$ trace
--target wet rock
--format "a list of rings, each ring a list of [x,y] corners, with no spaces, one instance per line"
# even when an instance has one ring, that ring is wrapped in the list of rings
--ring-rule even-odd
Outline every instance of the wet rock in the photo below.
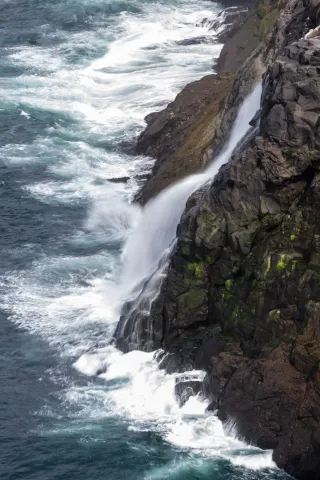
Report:
[[[115,177],[108,179],[109,182],[114,183],[127,183],[130,179],[130,177],[125,176],[123,177]]]
[[[219,407],[220,399],[228,382],[236,370],[240,367],[242,363],[246,362],[248,359],[242,355],[238,355],[231,352],[223,352],[212,358],[210,367],[204,382],[204,392],[211,402],[207,410],[215,410]]]
[[[232,37],[240,28],[243,25],[244,21],[248,14],[248,8],[245,6],[240,6],[236,6],[228,7],[219,14],[218,17],[212,20],[208,18],[203,19],[200,24],[209,28],[209,30],[212,30],[216,32],[216,40],[220,43],[224,43],[227,39]]]
[[[259,109],[256,113],[254,117],[252,119],[249,124],[254,127],[255,127],[259,126],[261,115],[261,110]]]
[[[198,380],[191,380],[187,378],[185,380],[183,377],[177,379],[175,387],[175,394],[180,408],[191,398],[189,397],[195,396],[201,393],[202,387],[202,381]]]
[[[316,37],[290,42],[292,38],[305,30],[307,24],[314,28],[319,17],[320,2],[315,0],[299,2],[289,0],[276,25],[272,16],[267,18],[269,31],[260,38],[259,54],[253,51],[250,60],[262,58],[270,65],[264,77],[264,89],[261,102],[260,130],[220,171],[213,182],[190,196],[177,231],[177,241],[158,296],[147,317],[139,316],[135,308],[127,312],[130,326],[125,340],[129,350],[131,338],[135,348],[163,348],[166,353],[160,364],[170,372],[204,368],[208,371],[202,388],[222,421],[235,421],[239,432],[246,440],[263,448],[273,448],[275,463],[296,478],[320,480],[320,173],[320,96],[319,63],[320,39]],[[245,95],[247,79],[258,77],[246,64],[240,70],[222,109],[211,147],[225,136],[237,109],[231,107]],[[165,117],[150,116],[148,120],[160,138],[166,127]],[[255,16],[264,18],[279,6],[266,13],[254,11]],[[142,325],[139,338],[136,327]]]
[[[207,35],[206,36],[194,37],[187,39],[182,40],[180,41],[176,41],[177,45],[184,46],[189,46],[193,45],[206,44],[215,43],[216,39],[213,36]]]
[[[296,420],[299,407],[304,397],[305,391],[305,383],[301,375],[290,364],[288,360],[288,352],[279,347],[263,360],[252,360],[242,363],[229,380],[220,399],[219,412],[220,419],[237,418],[237,427],[246,440],[265,449],[276,449],[280,441],[288,441],[283,436],[291,437]]]

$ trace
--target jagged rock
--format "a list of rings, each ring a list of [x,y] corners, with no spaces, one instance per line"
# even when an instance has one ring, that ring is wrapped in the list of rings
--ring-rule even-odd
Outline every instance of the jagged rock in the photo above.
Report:
[[[194,37],[190,38],[179,41],[177,41],[177,45],[188,46],[192,45],[205,44],[215,43],[215,39],[213,36],[209,35],[204,35],[206,36]]]
[[[176,365],[185,358],[194,365],[199,352],[207,345],[205,368],[207,372],[204,389],[222,420],[234,420],[241,435],[249,441],[261,447],[274,449],[274,458],[278,465],[297,478],[319,480],[320,476],[320,348],[320,195],[319,150],[320,82],[318,62],[320,47],[320,39],[314,38],[296,42],[288,46],[269,68],[265,76],[261,112],[260,134],[241,152],[235,155],[228,166],[221,169],[213,183],[191,196],[178,228],[178,239],[160,295],[148,321],[156,329],[161,347],[174,356]],[[218,330],[223,341],[222,350],[216,351],[212,339]],[[212,337],[206,338],[206,331],[212,331]]]
[[[220,43],[225,43],[226,40],[234,35],[239,30],[248,14],[248,8],[246,5],[242,6],[236,5],[238,6],[232,6],[227,8],[220,13],[217,18],[213,19],[206,18],[201,21],[199,25],[205,26],[212,30],[216,32],[216,40]]]
[[[299,479],[320,480],[320,179],[320,37],[289,42],[297,33],[303,33],[307,25],[314,28],[319,18],[320,0],[289,0],[267,46],[259,54],[269,65],[264,78],[259,134],[233,156],[229,164],[221,169],[213,183],[194,193],[188,201],[177,231],[177,242],[172,252],[167,274],[163,279],[159,296],[150,308],[145,324],[156,336],[155,343],[148,335],[148,349],[161,347],[167,352],[162,367],[172,371],[205,367],[207,374],[202,388],[211,401],[210,408],[216,410],[222,420],[235,421],[239,432],[246,440],[264,448],[274,448],[274,459],[279,466]],[[225,102],[225,109],[245,91],[244,85],[248,69],[246,64],[239,72],[230,94]],[[223,110],[214,140],[224,138],[234,112]],[[131,325],[125,340],[127,349],[131,348],[130,333],[141,319],[133,306],[127,322]],[[135,336],[132,346],[145,349],[145,339],[139,344]]]
[[[179,406],[181,407],[188,401],[190,397],[197,395],[202,392],[202,381],[194,380],[190,379],[178,378],[176,382],[175,389],[175,393]]]
[[[301,374],[291,365],[288,359],[289,352],[280,345],[264,360],[248,360],[241,363],[231,376],[221,396],[219,406],[219,419],[236,418],[237,427],[241,433],[248,441],[265,449],[274,449],[281,448],[283,444],[289,442],[296,424],[299,407],[304,397],[306,386]],[[281,467],[286,466],[281,463]]]
[[[117,177],[109,178],[108,181],[114,183],[127,183],[130,179],[131,178],[126,176],[124,177]]]
[[[222,352],[217,356],[213,356],[208,371],[207,375],[204,381],[204,392],[211,402],[207,410],[215,410],[219,408],[220,398],[224,391],[227,384],[234,373],[240,366],[240,365],[249,360],[241,354],[237,354],[230,352]]]

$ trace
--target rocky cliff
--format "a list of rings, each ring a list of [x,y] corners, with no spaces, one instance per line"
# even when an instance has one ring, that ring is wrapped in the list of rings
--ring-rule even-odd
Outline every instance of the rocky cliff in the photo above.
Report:
[[[216,68],[219,73],[205,77],[186,86],[173,102],[162,111],[153,113],[146,117],[147,127],[138,139],[136,151],[156,159],[151,176],[137,195],[136,200],[144,204],[166,187],[188,175],[203,169],[227,139],[230,127],[240,105],[254,84],[261,76],[265,69],[265,65],[270,62],[285,42],[290,42],[295,37],[299,38],[311,28],[312,22],[308,20],[307,10],[296,6],[296,2],[272,0],[250,1],[246,0],[220,2],[228,7],[214,21],[207,18],[202,21],[213,31],[219,31],[213,38],[217,42],[224,43]]]
[[[320,39],[316,31],[307,39],[302,38],[305,32],[319,23],[320,0],[294,0],[286,2],[258,2],[253,5],[242,27],[235,35],[239,40],[253,20],[257,24],[245,32],[255,35],[262,19],[269,15],[268,32],[254,47],[246,40],[248,55],[245,65],[234,67],[232,74],[222,73],[229,79],[234,78],[228,94],[223,101],[207,152],[217,151],[222,140],[226,138],[239,103],[264,68],[259,132],[220,171],[212,183],[195,192],[189,200],[177,230],[177,238],[159,294],[152,304],[138,341],[131,336],[135,325],[141,315],[140,298],[124,310],[121,322],[128,328],[118,329],[118,345],[125,350],[133,348],[150,349],[162,347],[166,353],[161,365],[169,371],[197,368],[206,368],[207,374],[201,389],[211,400],[210,406],[223,421],[233,421],[243,438],[259,447],[274,449],[274,458],[278,465],[297,478],[320,480]]]

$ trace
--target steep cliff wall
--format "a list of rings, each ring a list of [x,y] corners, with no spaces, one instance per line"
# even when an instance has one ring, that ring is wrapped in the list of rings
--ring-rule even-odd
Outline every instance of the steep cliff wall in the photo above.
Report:
[[[173,102],[162,111],[150,114],[146,117],[147,127],[138,139],[136,151],[156,158],[152,174],[137,195],[136,200],[144,204],[165,188],[188,175],[203,169],[226,141],[239,107],[252,87],[261,77],[267,65],[272,62],[284,44],[302,36],[314,23],[309,17],[307,8],[295,0],[239,0],[228,2],[220,2],[225,6],[231,8],[212,23],[214,27],[232,22],[234,27],[219,36],[224,44],[216,68],[218,74],[205,77],[186,86]],[[207,18],[203,21],[211,23]]]
[[[319,171],[320,151],[320,38],[293,43],[269,70],[265,82],[260,134],[240,156],[235,156],[229,166],[221,171],[212,186],[190,200],[178,230],[178,243],[172,258],[162,301],[163,346],[200,366],[202,361],[208,370],[208,391],[222,419],[234,418],[241,434],[260,447],[275,449],[274,458],[280,466],[299,478],[320,478],[320,444],[318,440],[320,429],[320,247],[320,175]],[[196,340],[186,347],[186,335]],[[221,340],[216,352],[216,336]],[[209,330],[213,338],[207,339]]]
[[[249,441],[261,447],[274,449],[274,458],[278,465],[297,478],[320,480],[320,37],[297,40],[307,27],[315,27],[319,20],[320,0],[307,1],[288,1],[282,9],[268,42],[251,55],[245,68],[239,70],[235,83],[226,101],[219,128],[225,131],[235,113],[226,107],[239,97],[248,71],[253,79],[251,65],[269,64],[264,77],[260,131],[219,173],[212,184],[204,187],[190,197],[177,231],[177,240],[158,295],[153,301],[137,341],[132,339],[131,334],[140,315],[139,300],[124,312],[122,320],[129,328],[119,330],[118,345],[125,349],[136,348],[149,349],[162,347],[168,353],[161,365],[170,371],[196,367],[208,370],[202,391],[211,398],[211,406],[222,420],[234,420],[240,433]]]

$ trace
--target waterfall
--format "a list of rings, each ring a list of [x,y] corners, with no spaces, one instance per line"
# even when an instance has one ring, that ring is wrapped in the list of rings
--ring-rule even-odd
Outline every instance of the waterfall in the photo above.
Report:
[[[245,100],[240,108],[226,146],[222,151],[211,163],[203,173],[192,175],[167,188],[147,204],[135,229],[127,241],[124,252],[124,266],[121,279],[124,295],[123,300],[128,302],[115,334],[116,338],[133,335],[132,344],[139,345],[141,331],[149,329],[149,337],[152,333],[152,328],[149,324],[148,319],[151,306],[158,294],[163,273],[167,262],[163,261],[163,257],[168,258],[168,249],[172,245],[176,235],[176,229],[185,207],[187,200],[191,194],[207,182],[212,181],[222,165],[228,162],[237,146],[251,129],[249,123],[259,109],[262,88],[261,82]],[[136,308],[136,298],[138,303],[139,314],[127,324],[127,320]]]

